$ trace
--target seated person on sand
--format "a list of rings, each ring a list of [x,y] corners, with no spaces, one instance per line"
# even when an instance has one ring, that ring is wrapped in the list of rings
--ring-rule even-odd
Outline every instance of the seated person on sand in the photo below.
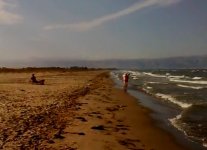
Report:
[[[44,85],[44,81],[46,80],[40,80],[38,81],[33,73],[31,79],[32,83],[43,85]]]

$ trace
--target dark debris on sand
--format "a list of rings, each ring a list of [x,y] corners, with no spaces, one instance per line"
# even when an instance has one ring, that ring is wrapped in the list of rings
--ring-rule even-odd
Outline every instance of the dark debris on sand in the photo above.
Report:
[[[98,130],[105,130],[105,127],[102,125],[99,125],[91,127],[91,129]]]
[[[89,92],[89,87],[87,88],[81,88],[80,90],[76,90],[70,94],[66,94],[67,92],[60,93],[60,95],[56,95],[56,97],[52,97],[58,99],[55,103],[42,107],[38,107],[21,106],[21,112],[19,116],[15,115],[11,116],[8,120],[6,120],[2,123],[0,125],[6,126],[8,128],[0,128],[0,149],[18,149],[27,150],[40,148],[38,149],[44,149],[44,145],[42,143],[46,142],[51,144],[55,142],[51,139],[62,139],[64,138],[62,130],[64,129],[66,122],[65,118],[64,113],[71,109],[76,107],[76,100],[80,94],[82,96]],[[78,118],[83,121],[88,121],[84,118]],[[84,135],[82,132],[80,135]],[[59,97],[61,97],[61,102]]]

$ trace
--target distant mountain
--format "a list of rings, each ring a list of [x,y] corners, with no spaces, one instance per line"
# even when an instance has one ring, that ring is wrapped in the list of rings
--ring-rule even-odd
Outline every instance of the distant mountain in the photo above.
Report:
[[[107,60],[87,61],[82,61],[84,60],[79,61],[75,60],[76,61],[61,61],[51,62],[48,64],[53,65],[58,65],[63,67],[72,66],[83,66],[99,68],[122,68],[141,69],[191,69],[198,68],[207,69],[207,55],[206,56],[202,56],[182,57],[174,57],[170,58],[154,59],[129,59],[123,60],[117,59],[112,60]]]
[[[106,61],[108,67],[109,63],[112,67],[123,68],[130,68],[149,69],[187,69],[200,68],[207,69],[207,55],[205,56],[201,56],[183,57],[174,57],[170,58],[154,59],[142,59],[124,60],[116,60]]]
[[[116,68],[145,69],[192,69],[196,68],[203,69],[207,69],[207,55],[203,55],[205,56],[201,56],[181,57],[176,57],[157,59],[120,59],[100,60],[93,61],[89,60],[38,60],[27,62],[18,62],[7,65],[10,67],[61,67],[67,67],[76,66],[83,67],[104,68]],[[4,65],[0,67],[5,67]]]

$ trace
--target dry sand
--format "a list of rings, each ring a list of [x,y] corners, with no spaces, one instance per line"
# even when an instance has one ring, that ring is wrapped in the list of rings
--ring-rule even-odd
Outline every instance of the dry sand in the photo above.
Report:
[[[105,71],[73,71],[68,72],[40,72],[35,75],[40,79],[46,79],[46,85],[36,85],[29,83],[30,73],[0,73],[0,149],[11,150],[20,149],[24,150],[29,149],[67,150],[125,150],[129,149],[134,150],[180,150],[185,148],[177,144],[172,136],[155,126],[153,121],[149,116],[150,111],[140,105],[134,98],[123,91],[115,88],[107,72]]]

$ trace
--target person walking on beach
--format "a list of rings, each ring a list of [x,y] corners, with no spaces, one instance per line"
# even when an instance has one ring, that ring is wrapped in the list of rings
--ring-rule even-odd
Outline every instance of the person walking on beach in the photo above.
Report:
[[[129,78],[129,73],[124,73],[122,77],[123,83],[124,84],[123,87],[124,91],[127,91],[128,84]]]

